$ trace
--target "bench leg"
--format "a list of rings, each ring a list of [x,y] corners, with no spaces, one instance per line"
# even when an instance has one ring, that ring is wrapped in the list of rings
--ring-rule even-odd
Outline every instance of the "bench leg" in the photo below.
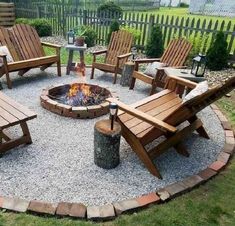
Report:
[[[20,125],[22,129],[23,135],[26,139],[26,144],[31,144],[32,142],[31,136],[26,122],[22,122]]]
[[[6,72],[7,85],[9,89],[12,89],[12,81],[11,83],[9,72]]]
[[[94,73],[95,69],[92,65],[91,75],[90,79],[93,79],[94,77]]]

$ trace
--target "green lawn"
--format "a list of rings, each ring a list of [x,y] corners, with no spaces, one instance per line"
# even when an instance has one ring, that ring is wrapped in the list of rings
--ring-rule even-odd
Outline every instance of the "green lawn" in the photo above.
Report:
[[[217,176],[205,184],[194,190],[167,203],[160,205],[155,205],[145,210],[140,211],[136,213],[119,217],[113,221],[98,224],[96,225],[111,226],[116,226],[131,225],[135,226],[140,225],[185,225],[196,226],[201,225],[205,226],[222,225],[235,225],[235,160],[233,159],[225,171],[222,172]],[[26,214],[18,214],[10,212],[0,211],[0,226],[71,226],[94,225],[94,223],[66,218],[60,219],[53,217],[42,217]],[[235,130],[235,94],[233,91],[232,98],[227,98],[225,97],[218,101],[217,104],[230,120]]]

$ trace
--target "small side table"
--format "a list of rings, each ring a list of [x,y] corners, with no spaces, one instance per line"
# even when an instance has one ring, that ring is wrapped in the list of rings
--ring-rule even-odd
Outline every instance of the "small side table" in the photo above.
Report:
[[[67,44],[65,48],[69,51],[69,55],[67,64],[66,73],[68,76],[70,73],[70,72],[75,65],[75,63],[73,61],[74,51],[79,51],[80,57],[80,65],[85,67],[84,58],[84,52],[87,48],[87,47],[86,43],[84,46],[79,46],[71,45]]]
[[[111,130],[111,121],[109,120],[102,120],[97,122],[96,122],[94,130],[94,161],[96,165],[102,168],[106,169],[110,169],[114,168],[118,165],[120,161],[119,152],[120,145],[121,131],[121,127],[119,123],[115,122],[113,130]]]
[[[196,82],[198,83],[206,80],[205,77],[196,77],[195,75],[191,74],[191,70],[183,69],[178,69],[167,67],[163,69],[165,70],[164,71],[167,76],[175,76],[190,80],[191,81]]]
[[[127,86],[129,87],[131,83],[132,75],[134,71],[135,64],[136,63],[129,61],[124,64],[124,68],[123,68],[121,77],[120,81],[120,85],[123,86]]]

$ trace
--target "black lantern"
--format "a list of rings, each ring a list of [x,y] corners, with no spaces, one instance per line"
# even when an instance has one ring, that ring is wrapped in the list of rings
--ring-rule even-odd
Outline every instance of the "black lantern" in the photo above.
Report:
[[[68,42],[68,44],[74,44],[75,39],[75,35],[73,30],[69,30],[71,31],[67,32]]]
[[[113,130],[114,123],[114,119],[117,114],[118,109],[118,105],[115,103],[110,103],[110,107],[109,105],[110,109],[111,123],[111,130]]]
[[[136,57],[137,53],[137,48],[136,47],[132,47],[131,49],[132,57],[133,62],[134,61]]]
[[[205,72],[206,66],[206,56],[201,54],[200,54],[194,58],[193,59],[193,66],[192,64],[191,74],[195,75],[197,77],[203,77]]]

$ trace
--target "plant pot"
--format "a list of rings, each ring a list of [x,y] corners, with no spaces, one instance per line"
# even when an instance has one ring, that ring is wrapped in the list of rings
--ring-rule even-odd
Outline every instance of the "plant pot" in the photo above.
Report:
[[[85,42],[85,38],[83,37],[77,37],[75,40],[75,45],[78,46],[84,46]]]

